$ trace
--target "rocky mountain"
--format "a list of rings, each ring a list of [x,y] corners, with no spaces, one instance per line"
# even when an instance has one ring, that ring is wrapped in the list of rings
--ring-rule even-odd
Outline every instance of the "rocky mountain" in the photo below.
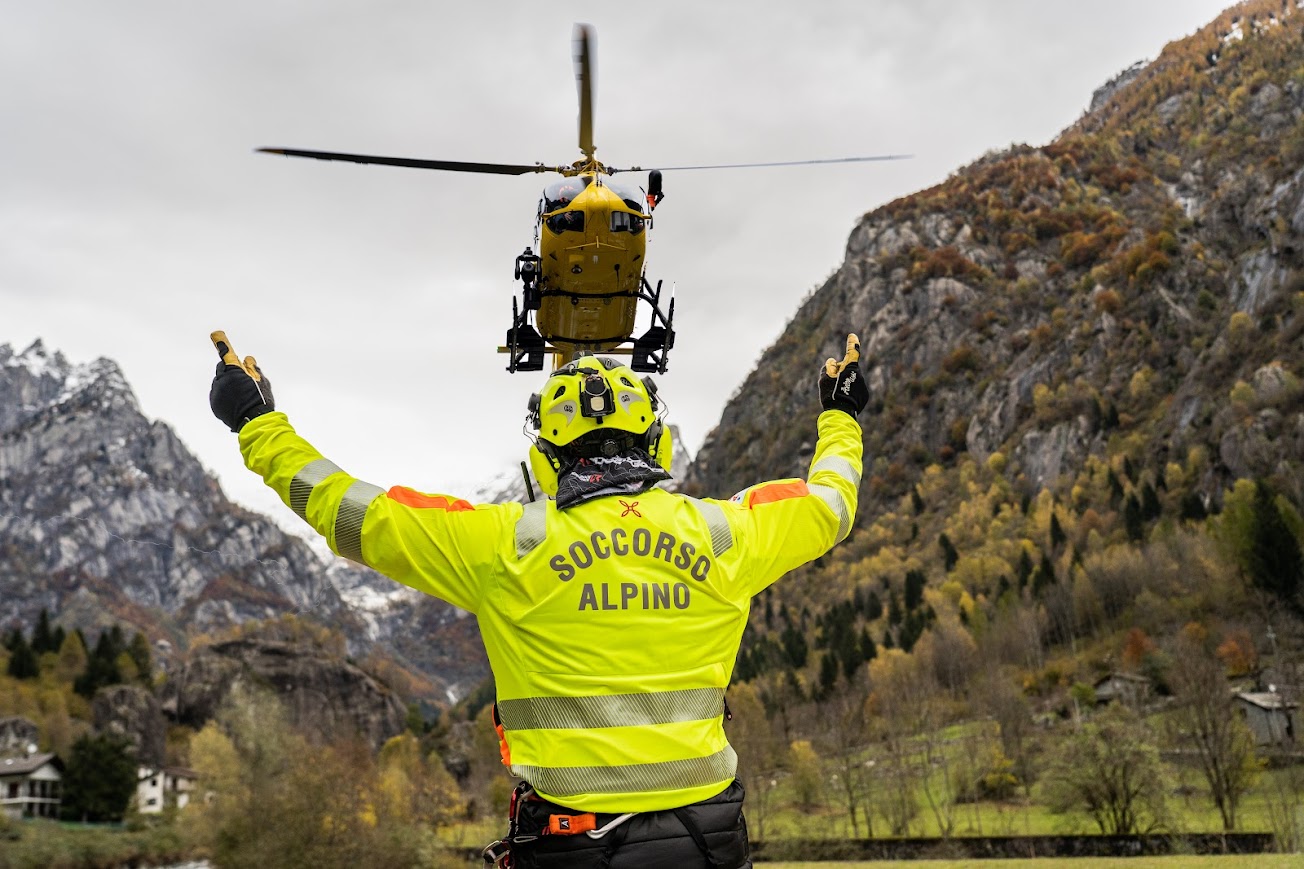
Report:
[[[286,534],[267,518],[235,506],[166,424],[145,419],[117,364],[105,359],[76,366],[38,341],[21,352],[0,344],[0,624],[32,626],[43,607],[69,628],[80,627],[90,635],[112,622],[129,625],[151,636],[166,667],[200,634],[219,634],[235,625],[294,613],[332,625],[347,637],[350,655],[387,655],[411,674],[410,686],[429,697],[456,697],[488,673],[473,621],[453,608],[340,559],[325,561],[300,539]]]
[[[1234,573],[1217,519],[1241,482],[1259,486],[1279,525],[1298,537],[1304,487],[1304,12],[1293,2],[1250,0],[1098,89],[1083,117],[1053,142],[987,155],[939,184],[866,214],[850,233],[842,266],[805,301],[728,405],[681,481],[685,492],[725,496],[758,480],[804,475],[814,445],[817,404],[809,373],[856,331],[875,400],[863,418],[866,465],[856,526],[847,542],[766,595],[746,636],[740,679],[771,670],[781,661],[809,682],[852,673],[882,645],[912,646],[929,624],[941,624],[938,679],[960,683],[974,643],[1007,643],[991,652],[1005,664],[1033,667],[1054,643],[1103,639],[1130,616],[1169,631],[1193,614],[1233,618],[1213,598],[1238,587],[1212,581]],[[343,562],[327,563],[265,519],[234,506],[167,426],[144,418],[118,368],[106,359],[76,367],[37,343],[20,353],[0,345],[0,622],[31,624],[44,606],[73,628],[125,621],[182,651],[196,634],[295,611],[340,627],[354,656],[386,655],[424,695],[456,700],[488,672],[472,618]],[[237,645],[210,652],[257,672],[276,652]],[[198,673],[235,665],[192,658]],[[517,496],[514,469],[496,496]],[[831,654],[807,657],[807,637]],[[774,684],[775,698],[799,680]]]
[[[1127,71],[1096,93],[1088,112],[1053,142],[987,155],[937,185],[866,214],[850,233],[842,266],[809,297],[724,410],[689,471],[685,491],[725,494],[762,479],[804,474],[814,443],[817,399],[808,374],[823,358],[840,355],[844,335],[859,332],[874,402],[863,418],[866,464],[855,531],[833,554],[775,589],[747,642],[792,629],[831,643],[824,616],[839,606],[865,638],[901,639],[901,611],[889,622],[875,604],[910,599],[913,578],[948,590],[946,599],[914,600],[929,620],[947,609],[962,619],[1004,617],[996,599],[1020,593],[1035,635],[1066,640],[1106,577],[1105,558],[1144,557],[1145,548],[1182,529],[1203,541],[1219,536],[1206,517],[1222,509],[1236,481],[1260,481],[1289,525],[1304,503],[1304,14],[1296,2],[1257,0],[1237,5],[1191,37],[1168,45],[1156,61]],[[1128,611],[1126,596],[1100,610],[1108,617]],[[872,654],[869,639],[847,643]]]
[[[369,744],[379,745],[405,728],[406,707],[394,691],[363,670],[340,660],[338,655],[298,643],[250,637],[206,645],[198,649],[167,682],[163,691],[162,707],[174,721],[198,727],[214,717],[237,683],[249,689],[270,689],[280,701],[292,726],[313,740],[327,742],[339,734],[356,734]]]
[[[693,464],[686,485],[729,492],[759,477],[799,472],[811,452],[813,425],[775,426],[774,420],[810,420],[818,408],[807,378],[775,376],[803,370],[839,351],[847,330],[861,334],[876,406],[865,420],[868,504],[903,493],[933,462],[952,468],[961,454],[983,463],[998,451],[1009,460],[1004,475],[1032,492],[1070,481],[1090,454],[1104,455],[1112,438],[1133,438],[1138,460],[1158,469],[1198,445],[1210,452],[1194,490],[1209,500],[1235,478],[1274,475],[1297,502],[1304,500],[1304,417],[1299,416],[1304,350],[1300,345],[1304,215],[1304,15],[1290,2],[1243,3],[1142,69],[1132,68],[1099,92],[1092,110],[1053,143],[987,156],[938,185],[867,214],[851,232],[842,266],[805,303],[729,405]],[[1237,384],[1246,384],[1248,409],[1228,401]]]

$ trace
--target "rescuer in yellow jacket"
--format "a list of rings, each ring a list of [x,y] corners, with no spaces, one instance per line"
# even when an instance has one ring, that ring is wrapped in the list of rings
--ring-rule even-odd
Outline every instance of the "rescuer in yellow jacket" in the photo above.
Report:
[[[855,418],[868,402],[854,335],[842,364],[830,358],[819,373],[818,445],[807,478],[758,483],[727,500],[698,499],[654,487],[668,476],[672,446],[654,383],[610,358],[586,356],[556,371],[529,401],[530,465],[547,498],[521,503],[475,505],[456,497],[397,486],[387,489],[356,479],[316,451],[275,408],[269,384],[250,359],[240,366],[228,351],[209,392],[214,414],[238,434],[244,461],[339,554],[477,615],[495,682],[502,762],[523,781],[513,800],[509,836],[487,849],[489,858],[513,867],[750,867],[735,754],[724,733],[725,696],[753,596],[790,570],[819,556],[850,533],[862,468],[861,429]]]

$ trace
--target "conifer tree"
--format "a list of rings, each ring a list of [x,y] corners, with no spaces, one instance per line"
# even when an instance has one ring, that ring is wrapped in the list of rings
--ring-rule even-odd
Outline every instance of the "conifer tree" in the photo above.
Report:
[[[1154,487],[1147,483],[1142,488],[1142,496],[1141,503],[1143,520],[1150,521],[1159,518],[1162,513],[1162,506],[1160,502],[1156,491]]]
[[[863,627],[860,640],[860,647],[862,660],[867,661],[872,660],[877,657],[877,650],[876,645],[870,635],[867,627]]]
[[[959,556],[957,551],[946,533],[944,531],[939,535],[938,542],[943,554],[945,571],[949,573],[954,567],[958,560]]]
[[[909,611],[918,608],[921,602],[926,579],[921,570],[911,570],[906,573],[905,580],[905,609]]]
[[[59,650],[51,627],[47,610],[43,608],[40,613],[37,626],[33,634],[31,645],[31,650],[38,655]]]
[[[795,627],[789,624],[784,630],[781,636],[781,642],[789,664],[794,668],[799,669],[805,665],[809,651],[804,635]]]
[[[1039,595],[1043,588],[1054,583],[1057,580],[1053,564],[1047,555],[1043,553],[1039,564],[1032,577],[1032,589],[1034,595]]]
[[[829,695],[835,687],[838,673],[838,664],[834,653],[825,653],[821,659],[819,675],[819,695],[816,699],[821,700]]]
[[[1056,514],[1052,512],[1050,521],[1049,530],[1050,541],[1052,550],[1057,550],[1067,541],[1067,537]]]
[[[61,810],[65,819],[86,822],[120,821],[124,815],[136,787],[138,770],[129,744],[124,737],[108,734],[96,736],[83,736],[74,743],[63,779],[63,798]]]
[[[8,663],[7,672],[9,676],[19,680],[36,678],[39,674],[39,669],[36,656],[23,635],[20,631],[14,631],[15,638],[10,648],[10,657]]]
[[[137,670],[139,680],[143,683],[148,685],[152,680],[152,656],[148,640],[140,632],[136,632],[133,637],[126,651],[134,663]]]
[[[882,602],[877,592],[870,590],[865,596],[864,606],[863,611],[865,618],[871,621],[881,618],[883,614],[883,607]]]
[[[1284,520],[1269,487],[1261,480],[1256,483],[1252,507],[1251,544],[1245,553],[1247,571],[1255,585],[1273,593],[1298,611],[1304,610],[1298,596],[1304,577],[1304,556],[1301,552],[1300,543]]]
[[[1017,567],[1018,588],[1021,590],[1025,587],[1033,571],[1033,564],[1026,548],[1021,548],[1019,561]]]
[[[57,678],[65,682],[72,682],[84,673],[88,660],[88,654],[80,631],[74,631],[67,634],[61,643],[58,652],[58,661],[56,667]]]
[[[120,629],[101,632],[94,649],[90,655],[86,670],[74,683],[74,690],[83,696],[91,698],[99,688],[123,682],[118,665],[118,657],[123,651],[119,644],[123,636]]]
[[[903,615],[901,607],[895,592],[889,592],[888,619],[889,625],[894,626],[898,625],[902,622]]]
[[[1144,527],[1141,506],[1134,495],[1128,495],[1124,505],[1124,522],[1129,539],[1134,542],[1141,542],[1144,537]]]

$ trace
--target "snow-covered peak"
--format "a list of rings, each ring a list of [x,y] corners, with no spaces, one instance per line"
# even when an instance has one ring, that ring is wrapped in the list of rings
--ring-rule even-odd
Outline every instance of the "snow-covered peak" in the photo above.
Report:
[[[139,406],[135,396],[117,364],[111,360],[103,358],[79,365],[70,364],[61,352],[48,350],[42,340],[38,339],[21,352],[16,354],[9,344],[0,345],[0,431],[5,431],[51,408],[71,403],[97,402],[106,408],[111,405]]]
[[[90,362],[69,368],[63,382],[62,390],[54,403],[58,405],[71,400],[79,395],[92,389],[102,394],[113,394],[126,396],[135,404],[135,397],[120,368],[114,361],[102,357]]]
[[[67,376],[69,365],[65,357],[58,350],[52,355],[48,352],[42,339],[38,338],[21,353],[14,354],[9,345],[0,345],[0,362],[7,368],[25,370],[32,378],[41,379],[52,377],[62,379]]]

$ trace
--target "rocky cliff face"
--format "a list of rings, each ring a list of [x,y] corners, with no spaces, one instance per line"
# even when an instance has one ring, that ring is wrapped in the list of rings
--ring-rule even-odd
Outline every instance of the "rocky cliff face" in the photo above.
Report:
[[[76,367],[37,342],[19,355],[0,345],[0,533],[6,570],[4,615],[31,618],[43,606],[55,613],[101,611],[107,616],[128,617],[151,610],[166,612],[203,631],[250,618],[268,618],[286,610],[338,612],[342,605],[338,594],[326,580],[320,561],[303,545],[287,537],[268,521],[234,507],[166,424],[145,420],[118,367],[107,359]]]
[[[434,697],[463,691],[488,673],[484,653],[462,623],[475,624],[453,608],[340,559],[325,563],[304,541],[286,534],[266,518],[233,505],[166,424],[146,420],[116,364],[106,359],[75,366],[37,342],[21,352],[0,344],[0,624],[32,625],[43,607],[67,627],[95,631],[112,622],[125,623],[180,652],[196,632],[218,633],[236,624],[294,613],[324,621],[343,632],[358,657],[376,647],[419,673]],[[411,658],[393,650],[396,632]],[[416,629],[430,632],[413,638]]]
[[[1304,417],[1301,406],[1304,195],[1304,15],[1291,4],[1246,3],[1143,68],[1131,69],[1098,93],[1089,113],[1051,145],[988,156],[939,185],[867,214],[851,233],[842,266],[803,306],[728,406],[688,473],[687,489],[725,495],[759,479],[803,473],[813,445],[817,399],[804,372],[839,352],[849,330],[863,336],[866,373],[876,401],[864,418],[866,462],[861,519],[910,490],[927,467],[956,468],[964,455],[982,464],[997,455],[1004,477],[1028,494],[1047,488],[1064,493],[1091,456],[1103,457],[1127,443],[1133,459],[1161,477],[1170,460],[1182,464],[1197,449],[1210,459],[1194,463],[1194,493],[1208,504],[1236,477],[1268,477],[1299,504],[1304,498]]]
[[[340,661],[337,656],[307,645],[255,638],[244,638],[197,648],[182,667],[170,677],[163,690],[162,708],[178,722],[198,726],[214,717],[237,684],[252,689],[270,689],[282,705],[292,726],[320,743],[358,737],[370,745],[379,745],[404,729],[406,707],[392,690],[356,666]]]
[[[134,685],[115,685],[99,690],[95,695],[92,706],[93,723],[97,732],[123,736],[132,747],[137,764],[159,767],[165,762],[166,720],[158,700],[148,689]]]

